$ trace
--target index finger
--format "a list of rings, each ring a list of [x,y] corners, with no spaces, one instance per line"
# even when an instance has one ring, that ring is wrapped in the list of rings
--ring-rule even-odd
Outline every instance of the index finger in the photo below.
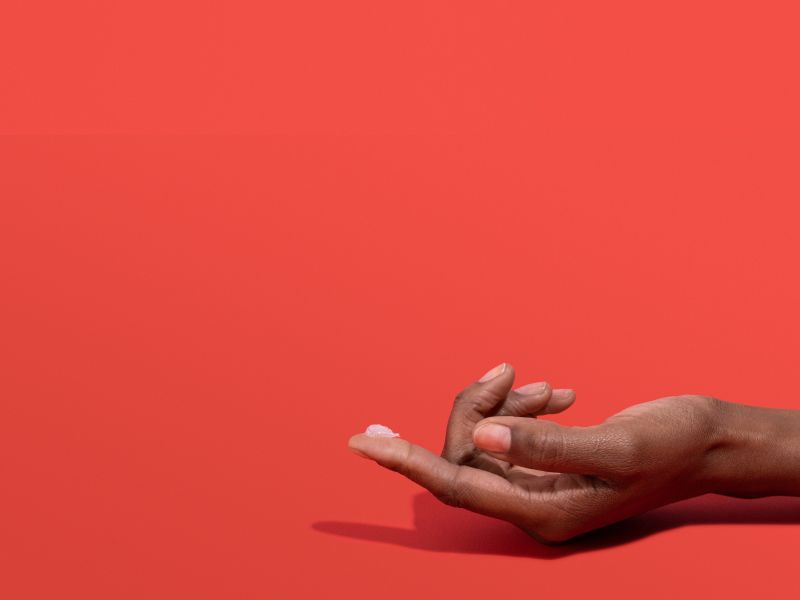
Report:
[[[467,466],[454,464],[422,447],[400,438],[375,438],[361,434],[351,437],[349,447],[357,453],[376,462],[382,466],[399,473],[427,489],[440,500],[449,505],[467,509],[480,514],[505,520],[515,524],[531,527],[547,518],[549,511],[545,503],[533,501],[529,492],[514,485],[506,479],[493,473]]]

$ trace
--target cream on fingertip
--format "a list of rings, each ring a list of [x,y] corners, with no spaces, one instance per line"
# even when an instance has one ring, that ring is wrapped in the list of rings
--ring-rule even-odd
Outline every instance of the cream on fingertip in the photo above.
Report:
[[[367,427],[364,433],[369,437],[386,437],[391,438],[400,436],[400,434],[393,431],[388,427],[380,424],[372,424]]]

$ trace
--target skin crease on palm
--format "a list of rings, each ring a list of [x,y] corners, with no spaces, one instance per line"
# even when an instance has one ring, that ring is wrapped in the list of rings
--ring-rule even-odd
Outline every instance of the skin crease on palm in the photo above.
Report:
[[[570,428],[536,416],[564,412],[576,400],[573,390],[551,388],[545,381],[513,389],[514,369],[505,362],[457,394],[447,425],[445,444],[440,456],[400,438],[374,438],[360,433],[349,440],[351,450],[422,485],[446,504],[512,522],[542,543],[556,543],[662,505],[706,493],[718,493],[733,496],[800,495],[800,482],[786,465],[800,465],[800,412],[749,406],[698,395],[672,396],[632,406],[597,425]]]

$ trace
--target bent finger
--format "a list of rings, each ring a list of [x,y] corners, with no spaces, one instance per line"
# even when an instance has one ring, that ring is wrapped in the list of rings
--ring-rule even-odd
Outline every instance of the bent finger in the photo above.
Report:
[[[547,382],[538,382],[520,387],[511,391],[494,416],[514,416],[521,417],[525,416],[532,417],[545,414],[554,414],[562,412],[571,406],[577,397],[573,389],[552,389]]]
[[[515,375],[513,367],[506,363],[502,363],[487,373],[479,380],[474,382],[457,394],[448,420],[445,441],[441,456],[453,463],[464,464],[475,460],[477,455],[472,440],[472,432],[475,424],[492,413],[496,406],[504,400],[510,391]],[[494,462],[490,458],[488,462]]]
[[[509,391],[505,399],[498,409],[494,416],[534,416],[541,413],[547,406],[552,396],[553,390],[547,382],[543,381],[522,386],[513,390]]]
[[[539,414],[555,414],[563,412],[571,406],[576,401],[576,392],[571,389],[554,389],[548,402],[546,408]]]

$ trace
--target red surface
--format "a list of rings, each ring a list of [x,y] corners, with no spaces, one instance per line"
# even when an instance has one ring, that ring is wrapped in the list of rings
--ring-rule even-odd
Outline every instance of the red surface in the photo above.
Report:
[[[22,135],[0,138],[0,590],[2,598],[248,598],[367,597],[375,585],[389,598],[615,597],[796,597],[800,500],[770,499],[752,502],[706,498],[662,510],[577,544],[544,548],[502,523],[439,505],[414,485],[347,452],[348,435],[378,421],[437,451],[453,394],[500,361],[512,362],[522,383],[543,379],[578,390],[578,401],[561,422],[593,423],[632,403],[680,393],[708,393],[728,400],[800,409],[796,378],[800,339],[797,224],[800,214],[797,3],[790,2],[569,3],[365,2],[114,2],[37,3],[5,2],[0,10],[0,131]]]

